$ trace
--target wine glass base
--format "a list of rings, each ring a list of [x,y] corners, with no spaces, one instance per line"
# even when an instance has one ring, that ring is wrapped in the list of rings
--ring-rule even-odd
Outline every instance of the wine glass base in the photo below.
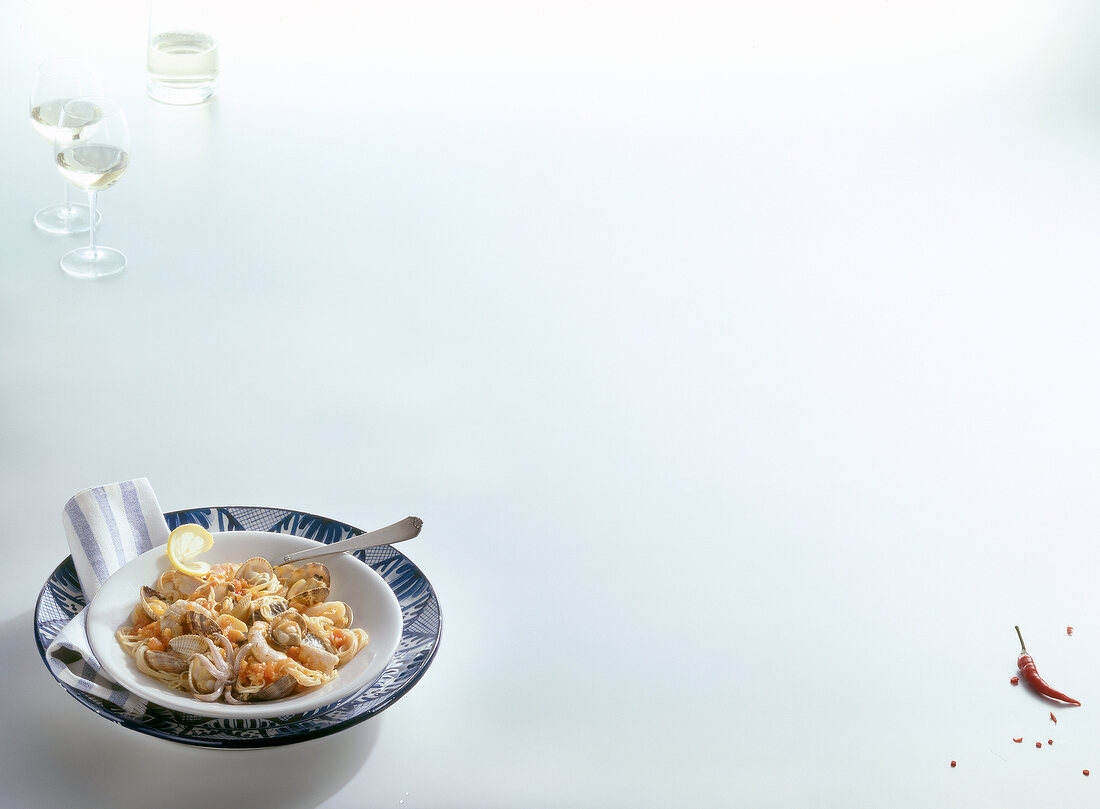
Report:
[[[71,204],[57,203],[41,209],[35,214],[34,220],[35,226],[46,232],[56,234],[73,234],[87,232],[90,226],[89,206],[84,204]],[[97,226],[101,217],[98,210],[95,215]]]
[[[98,246],[94,248],[87,246],[67,252],[61,259],[60,263],[61,269],[70,275],[82,278],[98,278],[116,274],[126,266],[126,258],[124,254],[114,248]]]

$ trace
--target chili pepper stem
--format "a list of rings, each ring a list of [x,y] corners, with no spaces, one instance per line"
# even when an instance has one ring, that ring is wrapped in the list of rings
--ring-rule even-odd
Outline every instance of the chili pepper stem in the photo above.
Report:
[[[1022,636],[1019,626],[1015,626],[1015,629],[1020,640],[1021,646],[1023,653],[1027,652]]]

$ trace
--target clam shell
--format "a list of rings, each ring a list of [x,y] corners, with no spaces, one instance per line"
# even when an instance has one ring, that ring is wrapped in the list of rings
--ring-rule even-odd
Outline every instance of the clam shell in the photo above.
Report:
[[[285,649],[291,646],[298,646],[308,631],[303,617],[295,609],[288,609],[276,617],[271,623],[268,633],[269,638],[278,646]]]
[[[289,695],[295,690],[297,683],[291,675],[284,675],[284,676],[265,686],[255,693],[252,697],[253,700],[266,701],[283,698]]]
[[[251,615],[251,611],[252,597],[251,592],[247,592],[240,596],[229,595],[229,597],[232,601],[232,607],[228,610],[224,610],[234,617],[242,621],[248,620]]]
[[[212,667],[208,659],[200,655],[196,655],[191,658],[188,668],[188,678],[193,694],[211,694],[217,690],[219,686],[225,684],[225,679],[219,677]]]
[[[145,661],[150,667],[159,671],[173,673],[180,673],[188,669],[188,665],[186,659],[173,652],[161,651],[156,651],[147,649],[145,652]]]
[[[189,610],[185,615],[182,624],[185,633],[206,636],[211,636],[220,633],[221,629],[217,622],[201,612],[194,610]]]
[[[153,620],[157,620],[164,614],[168,607],[158,591],[148,586],[142,586],[140,593],[140,600],[145,613]]]
[[[261,575],[274,576],[274,570],[269,562],[265,559],[261,557],[252,557],[244,562],[237,570],[234,577],[242,580],[246,582],[251,582]]]
[[[284,584],[293,591],[293,586],[298,582],[305,582],[310,586],[317,584],[331,586],[331,577],[329,569],[323,563],[314,561],[305,563],[296,567],[290,575],[285,579]]]
[[[203,636],[195,634],[185,634],[170,639],[169,644],[173,651],[188,658],[195,653],[201,654],[207,652],[209,648],[206,640]]]
[[[291,598],[289,603],[293,607],[301,609],[327,601],[330,590],[327,585],[317,585],[307,589],[303,590]]]
[[[221,632],[232,640],[231,633],[238,633],[242,637],[246,637],[248,630],[248,625],[242,620],[230,614],[224,614],[218,618],[218,624],[221,629]]]
[[[174,568],[162,572],[157,579],[156,588],[164,597],[166,601],[187,597],[203,583],[200,579],[184,574]]]
[[[294,563],[287,563],[274,567],[274,572],[281,583],[285,585],[290,576],[297,570],[298,565]]]

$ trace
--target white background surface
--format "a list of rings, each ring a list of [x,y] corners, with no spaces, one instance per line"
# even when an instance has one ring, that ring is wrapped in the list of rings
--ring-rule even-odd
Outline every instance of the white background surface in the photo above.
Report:
[[[150,787],[185,789],[199,804],[250,797],[269,807],[856,806],[1095,805],[1100,782],[1100,618],[1097,599],[1100,463],[1097,299],[1100,294],[1100,11],[1087,0],[988,2],[393,4],[241,5],[225,19],[222,92],[204,108],[165,108],[143,97],[143,4],[2,1],[0,115],[5,191],[0,197],[0,465],[7,572],[0,635],[6,658],[0,781],[10,804],[147,806]],[[374,528],[413,513],[426,519],[423,534],[405,550],[436,586],[444,612],[442,649],[423,681],[381,717],[315,744],[229,756],[160,742],[107,723],[63,694],[34,652],[30,615],[39,586],[67,553],[59,518],[64,501],[81,487],[147,475],[166,510],[217,504],[283,505]],[[133,163],[124,180],[101,196],[101,241],[126,251],[131,265],[115,280],[79,283],[56,268],[60,253],[81,241],[35,232],[32,213],[60,196],[60,181],[25,117],[34,64],[43,56],[80,50],[95,57],[133,126]],[[1046,678],[1085,704],[1057,711],[1007,682],[1015,668],[1017,622]]]

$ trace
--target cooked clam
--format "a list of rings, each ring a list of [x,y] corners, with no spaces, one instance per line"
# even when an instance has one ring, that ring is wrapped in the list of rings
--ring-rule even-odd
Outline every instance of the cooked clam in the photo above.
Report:
[[[168,605],[158,591],[148,586],[143,586],[140,591],[140,601],[145,612],[150,619],[156,620],[163,616],[168,608]]]
[[[243,621],[247,620],[251,615],[251,610],[252,598],[251,591],[247,591],[239,595],[234,592],[229,593],[219,606],[219,611],[223,614],[229,614]]]
[[[307,589],[303,590],[292,596],[288,597],[289,604],[298,609],[304,609],[317,604],[325,602],[328,598],[330,590],[327,585],[317,584]]]
[[[206,636],[212,636],[220,633],[221,629],[217,621],[206,614],[196,609],[190,609],[185,613],[182,625],[185,633]]]
[[[251,696],[253,700],[262,701],[266,701],[283,698],[291,694],[297,688],[297,682],[291,675],[285,675],[284,676],[265,686]]]
[[[287,599],[281,596],[261,596],[263,597],[251,599],[250,608],[252,621],[261,620],[269,622],[288,608],[288,604]]]
[[[331,576],[327,566],[319,562],[309,562],[298,566],[284,579],[280,579],[292,595],[298,589],[306,589],[318,584],[330,586],[331,582]],[[300,582],[306,583],[304,587],[298,586]]]
[[[248,625],[242,620],[233,615],[226,613],[222,613],[217,619],[217,623],[221,630],[222,634],[226,636],[232,643],[240,643],[246,638],[248,630]]]
[[[280,647],[284,649],[301,644],[307,631],[304,619],[295,609],[288,609],[277,616],[271,621],[268,633],[269,637],[276,647]]]
[[[186,614],[192,604],[183,600],[177,600],[167,607],[160,620],[160,624],[162,635],[169,637],[174,637],[185,633],[183,626]]]
[[[192,690],[198,693],[209,693],[215,690],[220,678],[217,670],[209,659],[204,655],[194,655],[191,659],[188,668],[188,677]]]
[[[234,577],[238,579],[242,580],[251,585],[258,582],[275,575],[274,570],[269,562],[265,559],[261,557],[254,557],[245,561],[237,570]]]
[[[193,695],[200,700],[210,702],[219,699],[231,677],[230,670],[223,660],[215,661],[201,654],[192,656],[188,667],[187,680]]]
[[[198,654],[206,654],[211,648],[206,637],[194,634],[185,634],[170,639],[169,644],[173,651],[188,658],[193,655]]]
[[[187,669],[187,660],[180,655],[170,651],[157,651],[146,648],[144,655],[145,662],[152,668],[158,671],[170,673],[181,673]]]
[[[166,601],[172,601],[187,598],[203,583],[200,579],[187,575],[174,568],[170,568],[162,573],[156,581],[156,588],[164,597]]]

